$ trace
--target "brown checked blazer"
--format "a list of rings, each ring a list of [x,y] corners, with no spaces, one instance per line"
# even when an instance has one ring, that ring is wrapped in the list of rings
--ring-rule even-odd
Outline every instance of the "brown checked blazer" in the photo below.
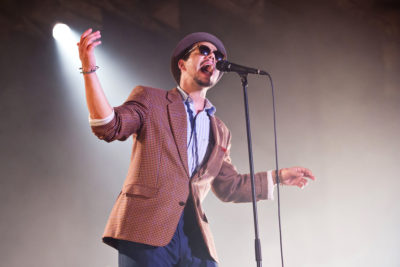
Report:
[[[251,202],[251,190],[250,175],[242,175],[237,172],[230,159],[230,132],[223,122],[215,116],[210,117],[213,140],[209,141],[213,147],[208,159],[195,176],[190,179],[188,170],[187,147],[187,128],[186,111],[180,94],[176,88],[169,91],[139,86],[134,89],[124,104],[114,108],[115,116],[112,121],[105,125],[91,127],[97,137],[108,142],[115,140],[124,140],[133,135],[133,149],[128,174],[108,220],[103,237],[105,243],[117,248],[117,239],[127,240],[154,246],[166,246],[172,238],[189,195],[193,198],[197,220],[203,237],[212,259],[218,260],[212,234],[201,203],[211,188],[221,201],[244,202]],[[266,172],[256,173],[256,193],[258,199],[266,199],[268,193]]]

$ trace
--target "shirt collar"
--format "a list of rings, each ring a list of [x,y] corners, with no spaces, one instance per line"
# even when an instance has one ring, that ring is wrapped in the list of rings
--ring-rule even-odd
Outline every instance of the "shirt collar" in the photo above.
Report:
[[[215,106],[206,98],[205,99],[205,108],[204,108],[207,113],[211,116],[212,116],[215,114],[216,110]],[[193,101],[189,95],[178,85],[177,87],[178,91],[181,95],[184,102],[187,102],[192,103]]]

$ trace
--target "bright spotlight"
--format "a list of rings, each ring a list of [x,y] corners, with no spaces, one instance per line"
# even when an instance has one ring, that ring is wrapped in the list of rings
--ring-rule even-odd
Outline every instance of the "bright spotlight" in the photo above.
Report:
[[[63,41],[71,39],[71,29],[65,24],[61,23],[57,23],[53,28],[53,37],[58,41]]]

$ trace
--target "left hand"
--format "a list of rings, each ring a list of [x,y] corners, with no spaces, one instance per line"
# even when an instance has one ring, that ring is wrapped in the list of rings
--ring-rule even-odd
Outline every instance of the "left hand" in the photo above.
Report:
[[[316,178],[315,177],[309,169],[302,167],[289,167],[291,168],[286,168],[280,169],[279,174],[280,184],[287,185],[297,186],[302,189],[303,188],[308,184],[309,180],[313,180],[313,182]]]

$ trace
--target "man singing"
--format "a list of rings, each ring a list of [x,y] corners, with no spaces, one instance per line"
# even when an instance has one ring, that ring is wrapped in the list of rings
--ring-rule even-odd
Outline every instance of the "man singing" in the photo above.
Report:
[[[178,86],[170,91],[142,86],[135,87],[123,105],[112,108],[106,98],[96,74],[97,67],[93,49],[100,44],[100,31],[94,32],[90,29],[83,33],[78,44],[86,92],[87,105],[89,110],[91,127],[97,137],[108,142],[116,140],[126,140],[129,136],[133,135],[133,147],[129,170],[121,191],[111,212],[102,240],[119,251],[119,267],[139,267],[175,266],[184,267],[217,266],[217,256],[212,234],[201,203],[211,189],[218,198],[227,202],[251,202],[251,183],[249,174],[239,174],[230,159],[231,132],[215,114],[215,108],[206,97],[206,92],[217,83],[222,75],[216,68],[216,62],[227,58],[225,46],[216,36],[203,32],[198,32],[187,35],[176,45],[171,58],[171,71]],[[311,171],[302,167],[279,169],[280,184],[297,186],[301,188],[307,185],[309,179],[315,179]],[[255,173],[256,193],[257,199],[266,199],[271,198],[276,180],[274,171]]]

